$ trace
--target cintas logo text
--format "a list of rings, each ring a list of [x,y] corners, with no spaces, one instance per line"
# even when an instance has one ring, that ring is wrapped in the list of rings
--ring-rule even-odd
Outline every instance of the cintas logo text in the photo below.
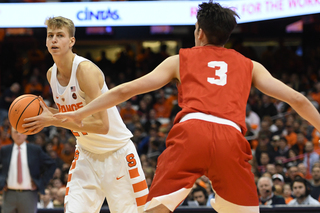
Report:
[[[108,8],[107,10],[101,10],[93,11],[87,8],[84,9],[86,10],[82,10],[77,13],[77,16],[78,20],[82,21],[86,21],[94,19],[99,20],[106,20],[110,18],[114,20],[118,20],[120,18],[117,10],[112,11],[112,10]]]

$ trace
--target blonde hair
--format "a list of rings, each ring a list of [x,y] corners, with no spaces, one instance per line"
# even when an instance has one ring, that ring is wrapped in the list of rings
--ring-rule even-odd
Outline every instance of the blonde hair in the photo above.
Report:
[[[70,37],[74,37],[75,35],[75,27],[73,21],[67,18],[60,16],[56,16],[58,17],[51,17],[46,19],[45,24],[47,27],[48,28],[56,29],[60,29],[64,27],[65,27],[69,30],[68,31]]]

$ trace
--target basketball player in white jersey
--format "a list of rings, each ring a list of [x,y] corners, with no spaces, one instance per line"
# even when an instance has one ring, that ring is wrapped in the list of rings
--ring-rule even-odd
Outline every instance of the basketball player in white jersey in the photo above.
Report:
[[[75,43],[75,27],[72,21],[63,17],[54,17],[46,20],[47,30],[46,45],[55,63],[47,72],[47,78],[51,86],[54,100],[59,109],[49,108],[42,104],[44,110],[41,115],[26,120],[25,128],[31,131],[37,131],[42,128],[52,125],[66,128],[71,130],[77,140],[75,158],[70,168],[65,199],[65,213],[99,213],[105,197],[111,213],[139,213],[143,211],[148,193],[148,189],[138,155],[134,145],[130,139],[132,135],[123,122],[116,107],[97,113],[84,120],[82,128],[73,123],[63,123],[52,115],[59,112],[74,111],[84,106],[108,90],[103,74],[99,68],[90,61],[73,53],[72,48]]]

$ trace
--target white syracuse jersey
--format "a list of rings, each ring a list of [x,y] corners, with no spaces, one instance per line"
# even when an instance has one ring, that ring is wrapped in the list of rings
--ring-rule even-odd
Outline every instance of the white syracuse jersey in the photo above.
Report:
[[[119,113],[116,107],[114,107],[107,109],[108,116],[110,125],[108,134],[98,134],[83,132],[77,132],[71,131],[77,140],[77,145],[86,150],[92,153],[101,154],[108,152],[117,150],[127,144],[132,136],[132,133],[128,130],[123,122]],[[72,71],[70,79],[68,84],[66,87],[62,87],[57,80],[57,68],[56,64],[53,65],[52,70],[50,82],[51,88],[52,88],[53,98],[60,112],[74,111],[86,105],[87,104],[84,98],[85,96],[84,92],[80,90],[80,88],[76,76],[77,69],[79,64],[84,61],[90,61],[86,59],[77,55],[75,55],[72,67]],[[105,93],[108,89],[105,82],[100,92]],[[62,92],[60,89],[58,88],[62,88]],[[102,76],[104,74],[101,72]]]

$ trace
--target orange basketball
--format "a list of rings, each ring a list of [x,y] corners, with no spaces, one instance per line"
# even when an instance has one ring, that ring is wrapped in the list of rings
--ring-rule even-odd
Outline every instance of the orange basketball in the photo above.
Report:
[[[42,113],[43,109],[40,105],[41,98],[35,95],[31,94],[26,94],[18,97],[14,100],[10,106],[9,110],[8,115],[9,120],[13,128],[17,130],[20,134],[21,133],[28,135],[35,134],[36,132],[31,133],[25,130],[22,126],[25,122],[24,121],[25,118],[33,117],[38,115]]]

